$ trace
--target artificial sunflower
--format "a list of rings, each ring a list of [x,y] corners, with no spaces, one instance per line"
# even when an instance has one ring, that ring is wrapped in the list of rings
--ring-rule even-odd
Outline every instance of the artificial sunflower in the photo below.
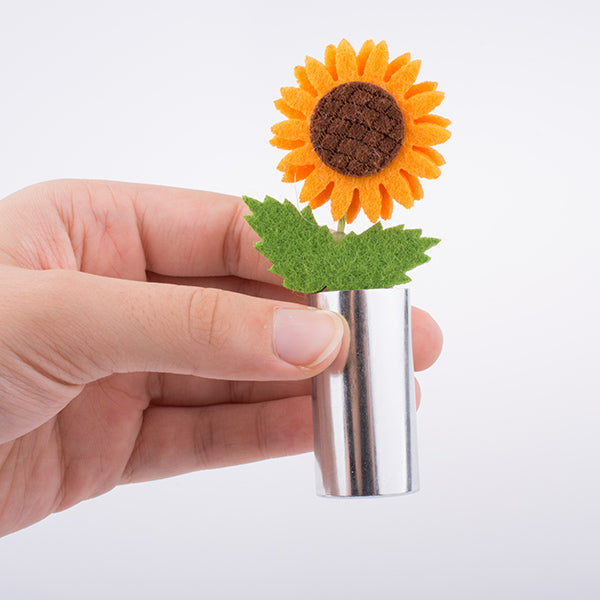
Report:
[[[444,159],[432,146],[442,143],[450,137],[449,119],[429,113],[440,104],[444,96],[433,81],[415,84],[421,61],[412,59],[408,53],[390,61],[386,42],[365,41],[358,55],[345,39],[336,47],[331,45],[326,48],[324,64],[308,56],[304,67],[298,66],[295,70],[298,87],[281,88],[282,98],[274,104],[288,119],[273,126],[274,137],[271,143],[281,149],[290,150],[277,167],[284,172],[283,181],[292,182],[305,180],[299,199],[314,209],[331,200],[332,218],[337,221],[343,218],[349,223],[354,220],[362,208],[371,222],[391,218],[394,200],[408,209],[424,195],[419,177],[434,178],[439,176]]]

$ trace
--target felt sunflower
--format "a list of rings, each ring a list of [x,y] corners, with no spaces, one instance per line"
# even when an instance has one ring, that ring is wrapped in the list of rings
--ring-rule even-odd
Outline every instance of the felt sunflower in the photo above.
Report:
[[[286,182],[305,180],[299,198],[314,209],[330,200],[333,220],[352,222],[362,209],[371,222],[392,217],[394,200],[408,209],[424,195],[419,178],[438,178],[444,159],[432,146],[442,143],[450,137],[449,120],[431,113],[445,97],[434,82],[415,83],[421,64],[406,54],[390,61],[386,42],[365,41],[358,55],[345,39],[336,47],[331,45],[326,48],[324,64],[308,56],[304,67],[298,66],[294,71],[299,86],[281,88],[282,98],[276,101],[276,106],[288,119],[272,127],[274,146],[290,151],[278,165]]]

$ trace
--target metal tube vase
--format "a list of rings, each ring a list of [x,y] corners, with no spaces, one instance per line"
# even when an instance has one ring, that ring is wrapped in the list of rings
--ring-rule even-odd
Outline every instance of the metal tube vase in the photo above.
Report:
[[[310,306],[337,312],[346,319],[350,331],[349,344],[337,365],[313,379],[313,415],[318,495],[330,497],[354,497],[399,495],[417,491],[419,487],[416,430],[416,411],[412,349],[409,289],[403,285],[395,288],[325,292],[309,295]]]

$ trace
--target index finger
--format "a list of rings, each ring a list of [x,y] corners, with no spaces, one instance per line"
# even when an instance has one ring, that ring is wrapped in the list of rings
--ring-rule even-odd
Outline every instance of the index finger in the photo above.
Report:
[[[131,199],[138,219],[140,235],[146,258],[147,270],[162,275],[182,277],[235,275],[243,278],[281,285],[281,278],[268,270],[272,264],[252,247],[259,239],[243,217],[250,212],[241,198],[217,193],[152,185],[111,182],[110,187],[115,196],[124,195]]]

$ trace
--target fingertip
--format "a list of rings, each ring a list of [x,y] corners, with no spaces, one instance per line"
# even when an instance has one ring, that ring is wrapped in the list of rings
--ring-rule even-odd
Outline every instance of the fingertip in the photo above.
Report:
[[[339,354],[345,335],[345,322],[341,316],[333,312],[311,308],[277,308],[274,315],[273,326],[273,346],[276,356],[283,361],[307,371],[306,376],[311,376],[320,372],[329,366]]]
[[[421,309],[413,307],[412,312],[412,335],[414,362],[415,370],[420,371],[429,368],[438,358],[441,353],[443,345],[443,334],[440,327],[430,314]]]
[[[332,350],[323,361],[312,364],[310,376],[314,376],[326,370],[330,373],[335,374],[341,373],[345,368],[348,358],[350,346],[350,328],[345,318],[341,315],[332,311],[322,311],[329,313],[337,322],[337,327],[339,328],[341,324],[341,331],[338,329],[337,334],[338,336]]]

